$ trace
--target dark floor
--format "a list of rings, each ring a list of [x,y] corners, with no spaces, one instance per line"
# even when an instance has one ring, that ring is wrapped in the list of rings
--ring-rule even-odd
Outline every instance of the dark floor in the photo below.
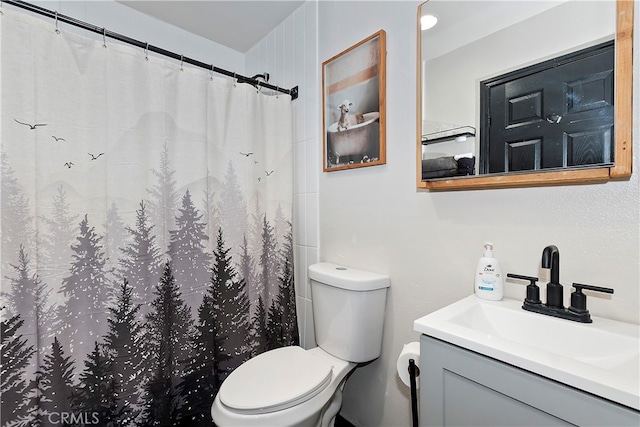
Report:
[[[356,427],[348,421],[343,418],[339,413],[336,417],[334,427]]]

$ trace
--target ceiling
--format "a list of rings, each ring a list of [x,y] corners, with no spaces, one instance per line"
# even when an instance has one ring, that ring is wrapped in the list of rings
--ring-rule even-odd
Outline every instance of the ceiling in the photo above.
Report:
[[[157,19],[208,39],[242,53],[246,52],[255,45],[304,3],[304,1],[286,0],[277,1],[273,0],[252,1],[246,0],[225,1],[211,0],[198,1],[184,0],[133,0],[117,0],[118,2]]]

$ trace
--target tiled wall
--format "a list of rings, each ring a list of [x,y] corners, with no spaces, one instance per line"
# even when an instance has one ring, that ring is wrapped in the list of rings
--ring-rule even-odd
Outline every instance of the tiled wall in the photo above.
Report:
[[[270,84],[288,88],[299,86],[299,98],[293,101],[294,121],[294,212],[293,216],[297,306],[302,346],[308,348],[315,347],[311,306],[311,296],[307,274],[307,267],[312,264],[318,262],[318,178],[321,166],[320,95],[320,71],[317,52],[317,2],[306,2],[246,54],[246,75],[252,75],[266,71],[270,74]]]

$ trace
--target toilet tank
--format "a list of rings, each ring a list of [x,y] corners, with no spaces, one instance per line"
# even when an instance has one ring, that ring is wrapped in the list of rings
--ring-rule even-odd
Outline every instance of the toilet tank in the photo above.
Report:
[[[358,363],[370,361],[379,357],[381,349],[387,289],[390,285],[390,278],[384,275],[355,269],[330,263],[320,263],[309,266],[308,272],[311,283],[311,291],[315,336],[318,346],[327,352],[343,360]]]

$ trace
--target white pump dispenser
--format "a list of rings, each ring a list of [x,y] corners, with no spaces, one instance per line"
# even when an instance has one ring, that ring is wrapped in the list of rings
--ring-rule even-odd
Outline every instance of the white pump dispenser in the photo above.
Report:
[[[498,260],[493,257],[493,243],[487,241],[484,246],[485,249],[483,257],[479,259],[475,278],[474,289],[477,296],[483,299],[497,301],[503,299],[504,282],[501,269]]]

